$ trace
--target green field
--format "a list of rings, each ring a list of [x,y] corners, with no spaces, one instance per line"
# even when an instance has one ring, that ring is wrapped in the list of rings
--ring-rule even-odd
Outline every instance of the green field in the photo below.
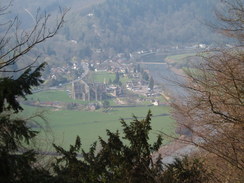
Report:
[[[33,95],[28,96],[28,99],[39,100],[43,102],[52,101],[68,102],[72,102],[76,101],[74,100],[68,96],[66,91],[51,90],[47,90],[47,91],[40,92],[32,94]]]
[[[99,72],[94,72],[90,75],[89,79],[94,82],[103,83],[105,82],[108,83],[110,79],[113,82],[115,78],[115,73],[109,73],[105,71],[97,71]],[[129,82],[129,79],[125,77],[120,77],[120,81],[123,83],[127,82],[128,80]]]
[[[162,106],[158,107],[153,106],[151,107],[134,107],[114,108],[108,112],[105,112],[101,109],[93,112],[89,111],[85,111],[65,110],[59,111],[54,109],[48,108],[40,108],[36,107],[24,106],[25,111],[21,114],[24,116],[30,115],[38,111],[45,110],[45,116],[48,122],[49,128],[49,132],[46,134],[42,132],[38,140],[40,142],[44,143],[44,148],[50,148],[51,144],[50,142],[47,143],[44,137],[46,136],[53,137],[49,140],[54,140],[55,143],[62,146],[66,148],[71,144],[73,144],[77,135],[81,136],[82,147],[87,150],[93,142],[97,140],[99,136],[106,138],[106,128],[112,131],[121,130],[120,119],[123,118],[129,123],[133,114],[140,118],[145,116],[150,108],[154,116],[152,119],[152,131],[150,140],[154,142],[159,131],[163,131],[174,135],[174,121],[168,116],[157,116],[163,114],[169,114],[169,107]],[[30,97],[38,98],[41,100],[53,100],[59,99],[62,101],[69,101],[66,97],[63,92],[59,91],[53,92],[42,92],[38,93]]]
[[[115,78],[115,73],[110,73],[103,71],[105,72],[99,71],[101,72],[93,72],[92,75],[92,80],[93,78],[94,82],[98,82],[101,83],[106,82],[106,84],[109,80],[113,81]]]
[[[87,102],[79,100],[75,100],[70,97],[69,97],[67,92],[62,90],[46,90],[48,91],[44,91],[36,93],[35,93],[27,97],[29,101],[30,100],[45,102],[55,102],[57,101],[67,103],[75,103],[86,104]]]
[[[196,56],[196,53],[188,53],[186,54],[182,54],[169,56],[164,59],[166,60],[170,60],[168,61],[172,63],[175,62],[180,62],[184,59],[191,56]]]

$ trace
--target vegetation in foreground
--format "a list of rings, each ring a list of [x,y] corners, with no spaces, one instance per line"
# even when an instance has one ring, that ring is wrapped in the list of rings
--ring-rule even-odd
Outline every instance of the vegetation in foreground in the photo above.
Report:
[[[44,132],[39,128],[34,128],[37,130],[41,130],[36,139],[45,139],[45,134],[52,138],[55,143],[64,147],[68,148],[70,144],[75,140],[77,134],[80,136],[83,145],[82,147],[86,150],[88,150],[91,144],[100,136],[104,138],[106,137],[106,129],[113,131],[117,130],[121,130],[118,120],[122,118],[127,119],[131,119],[132,114],[137,115],[138,119],[142,119],[144,114],[146,114],[150,108],[153,112],[153,116],[151,124],[152,125],[152,129],[150,133],[150,142],[153,142],[155,140],[158,133],[162,132],[174,135],[175,124],[173,119],[170,118],[169,113],[169,107],[160,106],[158,107],[137,107],[115,108],[107,112],[103,112],[104,109],[93,111],[64,110],[60,110],[56,111],[51,108],[38,108],[26,106],[22,106],[25,110],[18,116],[23,116],[30,115],[37,112],[42,110],[46,111],[45,113],[45,117],[48,122],[48,125],[52,132]],[[43,149],[47,149],[47,144],[44,143]],[[38,120],[40,124],[44,123],[40,120]],[[165,143],[169,142],[168,140],[164,140]],[[49,148],[54,149],[51,148],[49,143]]]
[[[64,13],[54,30],[46,32],[48,17],[41,17],[37,16],[36,26],[31,30],[31,34],[26,33],[27,37],[16,33],[16,45],[5,54],[5,49],[2,50],[0,71],[5,72],[8,68],[10,73],[20,72],[18,76],[2,76],[0,80],[0,130],[0,182],[13,183],[23,182],[27,183],[36,182],[103,182],[119,181],[122,182],[126,181],[141,182],[136,174],[140,173],[145,181],[153,181],[159,172],[161,167],[160,157],[157,162],[153,164],[151,153],[159,148],[162,139],[159,136],[156,143],[152,146],[148,144],[149,132],[151,129],[150,123],[151,119],[150,111],[145,119],[139,120],[135,117],[133,122],[128,126],[124,120],[120,120],[124,129],[125,139],[129,140],[129,145],[124,145],[119,136],[119,132],[113,133],[107,130],[108,138],[108,143],[101,138],[99,139],[101,146],[96,154],[94,144],[88,153],[82,152],[82,156],[83,162],[79,161],[76,153],[80,148],[81,144],[78,137],[75,145],[70,147],[70,151],[66,151],[62,148],[54,145],[63,158],[59,159],[49,168],[53,168],[53,170],[45,168],[40,163],[38,159],[38,152],[29,146],[38,133],[32,126],[39,125],[34,123],[32,118],[27,118],[23,119],[17,118],[15,114],[23,110],[23,108],[17,99],[21,97],[25,98],[27,94],[32,94],[31,88],[40,85],[43,81],[40,79],[45,63],[40,65],[36,69],[32,69],[34,62],[19,70],[8,66],[14,64],[27,53],[37,44],[55,35],[63,23],[65,13]],[[9,39],[8,34],[9,30],[18,30],[18,24],[10,24],[1,43],[1,48],[8,48],[8,41],[3,41]],[[9,8],[2,8],[3,13]],[[63,159],[66,163],[59,164]],[[14,55],[11,57],[4,57],[7,55]],[[126,168],[131,167],[131,170]],[[145,174],[145,171],[149,172]]]
[[[153,156],[153,152],[158,151],[162,143],[162,137],[159,135],[156,142],[152,145],[148,144],[150,130],[152,129],[150,124],[152,115],[150,111],[149,111],[145,119],[139,120],[135,117],[131,123],[127,124],[122,118],[121,123],[123,129],[122,138],[117,130],[115,133],[107,130],[108,139],[106,140],[100,137],[97,145],[95,142],[88,153],[81,149],[81,142],[79,137],[77,137],[75,145],[72,145],[68,151],[65,150],[61,147],[54,145],[57,151],[62,154],[62,158],[58,158],[54,168],[56,175],[55,177],[58,182],[83,183],[88,183],[92,182],[97,183],[126,183],[151,183],[160,182],[171,183],[190,182],[194,183],[199,182],[208,182],[210,174],[203,167],[201,162],[197,160],[189,160],[185,158],[182,160],[178,159],[171,165],[163,166],[161,155]],[[80,154],[81,158],[78,158]]]
[[[13,113],[17,113],[23,109],[17,99],[31,93],[31,87],[41,85],[40,77],[45,63],[33,69],[33,63],[19,70],[9,67],[17,61],[37,44],[55,35],[62,24],[64,15],[62,15],[60,22],[52,32],[42,28],[38,29],[38,25],[47,26],[45,16],[43,24],[40,18],[31,34],[23,34],[12,49],[8,49],[8,34],[15,24],[11,24],[1,42],[1,60],[0,71],[14,73],[20,71],[20,76],[1,76],[0,81],[0,167],[0,182],[18,182],[66,182],[129,182],[133,183],[146,182],[171,182],[175,183],[216,182],[243,182],[244,167],[243,162],[244,153],[243,140],[243,93],[243,51],[242,47],[219,51],[213,56],[209,57],[199,66],[200,74],[188,73],[189,82],[182,86],[189,90],[189,95],[184,102],[176,100],[172,103],[176,119],[183,122],[182,126],[189,129],[193,134],[192,143],[205,150],[207,159],[203,162],[196,160],[191,161],[187,159],[177,160],[173,164],[163,167],[160,156],[153,159],[152,152],[157,151],[162,141],[160,135],[154,145],[148,144],[148,136],[150,129],[151,113],[149,112],[145,119],[139,120],[135,117],[129,125],[122,119],[123,134],[122,139],[128,140],[127,145],[122,142],[119,132],[107,131],[108,140],[99,139],[100,148],[96,149],[95,143],[88,152],[80,151],[81,145],[80,139],[77,138],[75,145],[71,145],[68,151],[54,145],[61,157],[48,169],[38,164],[37,153],[33,149],[25,148],[37,134],[28,122],[32,119],[15,119]],[[221,30],[224,34],[236,38],[243,44],[243,21],[244,7],[241,0],[236,0],[225,4],[230,10],[227,19],[225,14],[218,14],[225,25]],[[217,169],[211,174],[211,168]],[[1,11],[7,10],[3,8]],[[81,153],[82,157],[78,157]]]
[[[217,12],[218,17],[221,21],[220,27],[217,27],[221,33],[237,40],[240,45],[232,48],[214,50],[211,54],[202,56],[202,62],[195,66],[195,70],[189,70],[186,73],[187,82],[181,85],[188,93],[188,97],[172,100],[173,113],[174,117],[183,129],[187,129],[192,133],[192,137],[188,142],[204,149],[198,156],[205,155],[207,161],[206,166],[216,169],[215,176],[218,182],[235,182],[239,183],[244,181],[244,135],[244,92],[243,88],[244,78],[244,54],[243,50],[244,32],[243,26],[244,14],[244,3],[242,0],[226,1],[224,12]]]

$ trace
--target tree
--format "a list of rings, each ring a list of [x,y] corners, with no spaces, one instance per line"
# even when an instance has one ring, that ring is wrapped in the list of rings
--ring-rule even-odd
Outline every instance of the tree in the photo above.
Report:
[[[142,73],[142,78],[146,81],[147,81],[149,80],[149,76],[147,72],[142,70],[141,75]]]
[[[123,128],[123,135],[122,140],[118,131],[113,133],[108,130],[107,131],[108,140],[106,141],[100,137],[99,139],[100,145],[99,151],[97,153],[96,143],[93,144],[89,152],[86,153],[83,149],[81,152],[82,159],[77,158],[81,145],[79,137],[78,136],[75,145],[71,147],[69,151],[67,151],[60,147],[55,146],[56,150],[62,155],[62,158],[58,159],[54,169],[60,182],[83,182],[81,183],[90,182],[129,182],[133,183],[150,182],[157,182],[160,177],[162,169],[160,156],[156,158],[159,161],[153,161],[152,152],[157,151],[161,145],[162,139],[159,135],[157,142],[152,145],[148,144],[149,137],[149,133],[151,129],[150,120],[151,122],[151,112],[149,111],[145,119],[139,121],[135,116],[132,122],[128,124],[121,118],[121,124]],[[124,140],[128,142],[126,144]]]
[[[108,100],[105,100],[103,103],[103,108],[108,109],[110,106],[110,104]]]
[[[170,164],[166,165],[166,169],[165,170],[162,174],[162,183],[204,183],[211,182],[211,177],[214,175],[204,166],[204,162],[203,162],[198,159],[189,159],[189,157],[183,157],[182,159],[176,158],[172,164]]]
[[[54,145],[57,151],[63,157],[57,158],[57,162],[53,166],[56,174],[55,179],[57,182],[82,183],[88,183],[92,182],[97,183],[122,183],[126,182],[131,183],[186,183],[207,182],[210,180],[209,176],[211,175],[203,166],[203,162],[196,159],[191,160],[186,157],[182,159],[176,159],[173,164],[163,165],[161,156],[156,153],[161,145],[162,141],[162,137],[159,135],[157,141],[152,145],[148,144],[149,137],[149,133],[151,129],[151,112],[149,111],[145,119],[139,120],[134,116],[133,120],[129,125],[121,118],[121,123],[123,130],[123,135],[121,139],[119,132],[112,133],[111,131],[107,130],[107,135],[108,137],[106,141],[100,137],[99,140],[99,147],[95,142],[90,148],[89,152],[85,152],[81,147],[81,142],[78,136],[76,140],[75,145],[71,145],[70,149],[67,151],[60,147]]]
[[[243,131],[244,123],[243,119],[244,113],[243,97],[244,99],[243,85],[244,81],[243,76],[244,67],[243,63],[244,55],[243,51],[234,49],[235,50],[227,50],[211,56],[204,59],[202,64],[195,68],[198,72],[189,71],[187,72],[188,82],[180,85],[187,90],[188,96],[180,101],[176,99],[172,102],[174,118],[183,126],[191,131],[193,135],[190,142],[217,156],[223,162],[228,164],[217,168],[219,171],[223,167],[222,174],[225,170],[224,167],[231,167],[231,171],[235,172],[235,174],[243,175],[244,169],[244,165],[243,161],[244,155],[244,142]]]
[[[37,182],[156,182],[160,179],[162,166],[160,157],[154,162],[152,156],[152,152],[158,150],[162,140],[160,135],[157,141],[153,146],[148,143],[151,117],[150,111],[144,120],[138,120],[135,116],[132,123],[129,126],[123,119],[121,122],[124,134],[124,139],[129,141],[129,146],[120,139],[119,132],[113,133],[107,130],[108,138],[107,142],[101,138],[99,139],[101,146],[101,150],[96,154],[96,144],[93,145],[88,153],[82,151],[83,159],[78,159],[77,154],[81,145],[80,140],[78,137],[75,145],[71,147],[69,151],[65,151],[63,148],[55,146],[57,151],[64,155],[62,156],[54,167],[54,170],[57,174],[53,176],[39,165],[36,158],[36,151],[27,147],[38,132],[32,129],[29,120],[14,118],[13,113],[17,113],[23,109],[17,99],[21,97],[25,98],[27,94],[32,94],[31,88],[42,84],[41,73],[46,63],[35,66],[36,61],[16,70],[11,70],[9,66],[18,62],[38,44],[54,36],[62,25],[66,12],[64,12],[53,30],[48,29],[48,16],[44,15],[44,17],[37,16],[36,23],[32,30],[28,32],[22,31],[23,34],[18,34],[21,30],[12,22],[4,24],[8,29],[1,35],[0,56],[1,60],[0,65],[0,72],[9,74],[0,78],[0,175],[0,182],[24,182],[28,183]],[[4,14],[4,11],[8,9],[8,6],[1,9],[0,16]],[[20,73],[17,78],[11,76],[15,73]],[[13,34],[15,35],[15,40],[10,41]],[[15,32],[10,32],[14,28]]]
[[[120,76],[118,72],[116,72],[115,78],[113,82],[115,84],[120,84]]]
[[[0,43],[0,72],[2,75],[0,79],[0,182],[48,182],[51,176],[43,168],[34,166],[37,164],[36,157],[36,153],[33,149],[29,149],[28,146],[33,138],[39,133],[31,128],[31,117],[29,120],[21,119],[14,117],[13,113],[17,113],[23,109],[20,104],[18,99],[32,93],[31,88],[39,85],[43,82],[40,78],[46,62],[36,66],[37,58],[31,63],[21,68],[10,67],[18,62],[23,61],[25,55],[29,53],[35,46],[54,36],[63,24],[64,18],[66,11],[61,13],[61,17],[53,27],[53,29],[48,28],[49,20],[49,15],[44,14],[42,17],[38,12],[35,20],[35,24],[30,31],[20,30],[18,17],[12,20],[9,20],[1,24]],[[1,3],[0,12],[0,16],[4,16],[10,8],[11,2],[5,6]]]
[[[150,88],[150,90],[153,90],[154,86],[154,82],[153,77],[150,77],[148,88]]]
[[[110,86],[112,83],[112,81],[110,77],[108,83]]]
[[[244,89],[243,85],[244,81],[244,54],[242,44],[230,49],[214,50],[202,56],[202,62],[198,65],[194,66],[194,70],[188,70],[186,73],[187,82],[178,84],[184,88],[187,93],[186,98],[181,97],[181,100],[173,99],[171,103],[173,107],[173,115],[180,125],[190,130],[193,135],[189,142],[201,147],[206,151],[211,154],[212,162],[208,162],[211,166],[216,167],[216,174],[222,182],[231,181],[229,182],[237,181],[242,182],[244,171],[244,122]],[[225,26],[217,29],[225,32],[220,32],[242,41],[242,36],[244,24],[243,9],[243,5],[242,1],[236,0],[234,1],[224,1],[225,6],[230,14],[224,15],[218,14],[218,16]],[[226,25],[233,25],[233,27],[227,27]],[[219,161],[217,166],[216,160]]]
[[[241,43],[243,43],[244,39],[244,29],[243,25],[244,17],[244,4],[243,0],[232,0],[234,1],[228,0],[224,0],[226,1],[222,1],[221,8],[216,11],[216,16],[220,21],[219,20],[220,23],[216,25],[212,25],[212,27],[222,34],[223,34],[226,36],[237,39]]]

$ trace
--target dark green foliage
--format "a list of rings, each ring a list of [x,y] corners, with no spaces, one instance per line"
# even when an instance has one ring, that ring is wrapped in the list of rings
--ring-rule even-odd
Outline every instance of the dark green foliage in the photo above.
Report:
[[[26,125],[26,121],[19,119],[11,119],[11,117],[12,116],[8,115],[1,114],[0,123],[0,129],[1,127],[0,135],[1,139],[0,143],[0,147],[1,151],[7,150],[11,152],[11,151],[15,151],[21,146],[22,142],[24,142],[28,145],[29,144],[29,140],[34,137],[37,133],[36,131],[31,130],[31,128],[27,126]]]
[[[7,183],[34,183],[32,182],[41,183],[47,182],[46,183],[53,179],[49,172],[39,167],[34,168],[34,163],[36,163],[36,158],[35,160],[36,153],[32,150],[27,151],[22,153],[20,151],[19,153],[13,152],[11,154],[5,150],[4,151],[1,147],[0,156],[0,182]]]
[[[103,100],[103,108],[107,109],[108,107],[109,109],[110,105],[109,101],[105,100],[104,102]]]
[[[38,132],[31,127],[32,123],[32,118],[30,117],[26,119],[18,119],[16,113],[20,112],[23,109],[20,104],[20,99],[26,99],[26,95],[32,94],[32,88],[38,86],[42,83],[41,74],[46,64],[45,62],[36,67],[35,66],[38,57],[35,59],[29,54],[34,47],[48,39],[54,36],[61,27],[63,23],[66,12],[61,11],[60,16],[54,26],[49,28],[49,15],[36,13],[35,19],[33,27],[27,26],[28,30],[21,29],[27,25],[20,25],[19,17],[10,13],[11,11],[12,1],[9,1],[9,3],[5,2],[1,3],[0,8],[0,16],[4,21],[0,26],[1,31],[0,38],[1,39],[0,44],[0,183],[16,183],[51,182],[52,177],[48,171],[44,170],[37,160],[37,153],[34,151],[31,143]],[[29,56],[31,63],[27,61]],[[39,115],[34,115],[37,117],[42,117]]]
[[[29,144],[30,139],[34,137],[37,132],[33,131],[26,126],[26,121],[18,119],[14,120],[11,119],[10,115],[5,115],[1,114],[0,119],[0,140],[1,138],[0,145],[0,182],[17,182],[17,180],[25,180],[29,179],[29,173],[36,170],[31,168],[31,164],[35,161],[35,154],[32,150],[24,152],[23,155],[20,151],[24,150],[21,143]]]
[[[25,146],[29,145],[31,140],[36,136],[38,132],[33,130],[30,126],[27,125],[28,121],[21,119],[12,119],[12,110],[16,113],[23,109],[16,97],[21,97],[25,98],[26,94],[31,94],[31,87],[40,85],[39,84],[43,82],[40,78],[42,69],[43,70],[45,63],[43,63],[32,72],[31,73],[31,68],[28,68],[20,77],[15,80],[11,78],[0,78],[0,145],[0,182],[8,183],[11,182],[15,183],[18,182],[30,183],[33,182],[48,182],[51,177],[47,171],[39,167],[37,169],[34,165],[36,162],[36,154],[34,151],[27,148]]]
[[[135,116],[134,119],[129,125],[122,119],[121,120],[124,135],[121,140],[119,132],[112,133],[107,129],[108,140],[106,141],[100,137],[99,140],[100,146],[96,146],[96,143],[93,144],[89,152],[87,153],[82,150],[80,155],[79,153],[81,144],[78,136],[74,146],[71,146],[69,152],[60,147],[54,146],[58,152],[62,154],[63,158],[57,159],[57,163],[53,166],[57,174],[56,178],[61,182],[81,182],[83,183],[88,182],[98,183],[102,182],[115,183],[133,182],[131,183],[153,182],[160,177],[161,167],[161,160],[153,163],[152,156],[152,152],[157,151],[161,144],[162,139],[159,135],[157,142],[153,145],[148,144],[149,137],[149,133],[151,129],[150,120],[151,122],[151,112],[149,111],[145,119],[139,121]],[[76,158],[79,154],[82,158]]]
[[[13,110],[16,112],[23,109],[17,100],[17,97],[21,97],[25,98],[25,95],[33,93],[31,91],[31,87],[40,85],[42,82],[41,78],[40,80],[41,75],[41,71],[43,70],[46,63],[43,63],[32,72],[30,66],[19,78],[15,79],[9,77],[1,78],[0,79],[0,113],[1,113],[5,110]],[[7,106],[4,105],[7,104]]]
[[[146,81],[150,80],[149,79],[149,76],[147,72],[143,71],[141,72],[142,74],[142,78]]]
[[[118,72],[116,72],[116,74],[115,78],[113,82],[115,84],[119,84],[120,82],[120,76]]]
[[[132,183],[199,183],[208,182],[210,179],[210,175],[204,167],[202,162],[196,159],[191,161],[186,157],[182,159],[176,159],[173,164],[166,165],[162,165],[162,160],[161,156],[156,157],[155,154],[153,158],[153,152],[157,151],[160,147],[162,142],[162,137],[159,135],[157,142],[152,145],[148,144],[149,137],[149,133],[151,129],[151,112],[149,111],[145,119],[139,120],[134,116],[134,120],[128,124],[121,118],[121,123],[123,130],[122,138],[118,131],[114,133],[108,130],[107,131],[108,140],[105,140],[99,137],[99,146],[95,143],[93,144],[88,153],[81,149],[81,144],[79,136],[76,140],[75,145],[71,145],[69,150],[67,151],[60,147],[54,145],[58,153],[62,155],[53,166],[56,175],[55,180],[61,183]]]
[[[166,165],[166,169],[163,174],[162,178],[162,182],[165,183],[201,183],[206,182],[204,183],[210,182],[211,174],[204,168],[203,163],[197,159],[190,160],[186,157],[182,158],[184,159],[175,159],[175,160],[172,164]]]
[[[149,87],[151,91],[152,89],[153,91],[154,85],[154,81],[152,76],[149,81],[148,89]]]

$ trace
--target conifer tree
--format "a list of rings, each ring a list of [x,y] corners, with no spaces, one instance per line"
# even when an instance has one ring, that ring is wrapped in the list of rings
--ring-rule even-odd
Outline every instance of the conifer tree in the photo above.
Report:
[[[32,50],[38,44],[54,36],[61,27],[63,23],[65,14],[67,12],[63,12],[56,25],[52,29],[48,29],[47,25],[49,21],[49,16],[47,15],[40,16],[39,13],[36,17],[36,23],[31,30],[28,31],[20,30],[18,16],[13,20],[6,21],[5,23],[1,23],[0,44],[0,126],[0,182],[6,183],[15,182],[47,182],[51,177],[48,172],[40,167],[36,167],[36,153],[34,150],[27,147],[38,132],[32,129],[29,121],[15,117],[13,114],[23,110],[18,99],[23,98],[25,99],[27,95],[32,93],[32,87],[38,86],[43,82],[40,78],[46,62],[39,65],[36,64],[37,59],[32,63],[27,65],[22,68],[14,67],[19,62],[24,62],[24,56]],[[11,6],[12,0],[8,5],[4,6],[2,3],[0,6],[0,16],[4,16],[8,11]],[[19,76],[15,76],[17,72]]]
[[[129,182],[133,183],[154,182],[160,177],[160,173],[162,170],[160,155],[157,159],[159,160],[154,162],[152,155],[153,152],[158,150],[162,142],[161,136],[159,136],[156,142],[152,145],[149,144],[149,133],[151,129],[151,112],[149,111],[145,119],[139,120],[134,116],[133,120],[129,125],[121,118],[121,124],[123,128],[123,135],[121,139],[120,134],[118,131],[114,133],[108,130],[107,131],[108,140],[106,141],[100,137],[99,142],[100,146],[96,146],[95,142],[87,153],[81,149],[81,144],[80,139],[78,136],[74,146],[71,146],[69,152],[60,147],[54,145],[56,149],[62,156],[62,158],[57,159],[57,163],[55,164],[54,168],[58,176],[57,177],[60,182],[79,182],[83,183],[94,182],[120,183]],[[78,155],[82,157],[81,159],[77,159]]]
[[[148,89],[149,87],[151,91],[152,89],[153,91],[154,85],[154,81],[152,76],[149,81]]]

